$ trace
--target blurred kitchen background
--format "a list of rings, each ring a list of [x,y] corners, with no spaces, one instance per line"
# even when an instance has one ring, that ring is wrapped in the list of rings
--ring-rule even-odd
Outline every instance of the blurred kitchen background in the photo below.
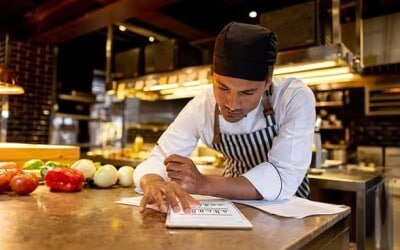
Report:
[[[275,76],[298,76],[313,89],[317,103],[316,110],[321,121],[319,129],[322,145],[322,168],[332,168],[350,165],[366,171],[384,167],[400,169],[400,2],[396,0],[318,0],[312,1],[290,0],[272,1],[254,0],[213,0],[173,0],[130,1],[126,0],[15,0],[0,2],[0,65],[13,71],[16,77],[16,84],[24,89],[24,94],[16,95],[5,91],[0,83],[1,142],[75,145],[80,146],[82,156],[117,165],[136,164],[147,157],[158,138],[188,101],[202,89],[209,87],[212,80],[211,68],[213,44],[218,31],[231,20],[263,25],[277,32],[279,37],[279,51]],[[191,157],[200,165],[221,166],[221,156],[200,144]],[[390,175],[391,194],[400,195],[399,180]],[[398,223],[394,226],[395,247],[399,250]]]

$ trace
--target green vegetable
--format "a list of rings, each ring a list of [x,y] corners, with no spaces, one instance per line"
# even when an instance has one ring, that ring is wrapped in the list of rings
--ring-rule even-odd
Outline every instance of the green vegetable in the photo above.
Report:
[[[62,163],[54,161],[47,161],[44,165],[48,167],[69,167],[69,164]]]
[[[23,168],[25,170],[41,169],[39,168],[43,165],[44,165],[43,161],[39,159],[32,159],[24,163]]]
[[[40,174],[43,179],[48,170],[54,169],[52,168],[54,167],[42,166],[40,169]]]

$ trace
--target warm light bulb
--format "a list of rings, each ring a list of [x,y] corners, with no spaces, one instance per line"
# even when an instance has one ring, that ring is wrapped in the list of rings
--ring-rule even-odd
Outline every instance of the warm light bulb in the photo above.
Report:
[[[257,16],[257,12],[255,11],[250,11],[249,13],[249,17],[252,18],[256,18]]]
[[[125,26],[121,25],[119,26],[119,30],[124,32],[124,30],[125,32],[127,28]]]
[[[151,36],[148,38],[149,42],[154,42],[155,40],[156,39],[152,36]]]

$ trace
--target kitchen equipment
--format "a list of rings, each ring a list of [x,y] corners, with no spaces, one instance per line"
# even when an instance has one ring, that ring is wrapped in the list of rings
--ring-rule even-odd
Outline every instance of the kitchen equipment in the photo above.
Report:
[[[383,166],[383,148],[379,146],[357,146],[357,162],[361,163],[361,162],[366,164],[367,165],[371,163],[372,163],[376,166]]]
[[[322,158],[322,144],[320,132],[321,123],[322,119],[318,117],[316,120],[315,124],[315,128],[313,142],[312,159],[310,168],[321,168],[322,166],[323,161]]]
[[[375,249],[400,249],[400,224],[398,223],[400,220],[400,168],[389,168],[385,173],[384,180],[378,188],[377,187],[375,198],[375,229],[374,236]]]
[[[347,152],[345,148],[337,148],[339,149],[335,149],[331,150],[330,157],[332,160],[336,160],[342,162],[342,163],[346,163],[347,161]]]
[[[201,58],[202,54],[201,50],[182,41],[176,39],[172,39],[148,45],[144,48],[144,74],[157,73],[169,71],[185,67],[199,65],[201,64]]]

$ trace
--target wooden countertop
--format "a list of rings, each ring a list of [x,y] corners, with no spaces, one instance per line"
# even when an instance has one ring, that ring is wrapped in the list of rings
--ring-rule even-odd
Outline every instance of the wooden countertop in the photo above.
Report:
[[[327,232],[335,228],[335,234],[348,232],[348,220],[349,210],[340,214],[308,217],[303,219],[285,218],[274,216],[253,208],[241,205],[237,205],[254,226],[252,230],[169,229],[165,227],[166,214],[150,210],[141,215],[136,207],[118,204],[114,202],[122,197],[130,197],[136,195],[133,188],[92,189],[87,188],[77,193],[51,193],[46,186],[40,186],[30,196],[20,196],[10,193],[0,195],[0,249],[113,249],[209,249],[276,249],[299,248],[325,244]],[[330,238],[338,238],[331,235]]]

